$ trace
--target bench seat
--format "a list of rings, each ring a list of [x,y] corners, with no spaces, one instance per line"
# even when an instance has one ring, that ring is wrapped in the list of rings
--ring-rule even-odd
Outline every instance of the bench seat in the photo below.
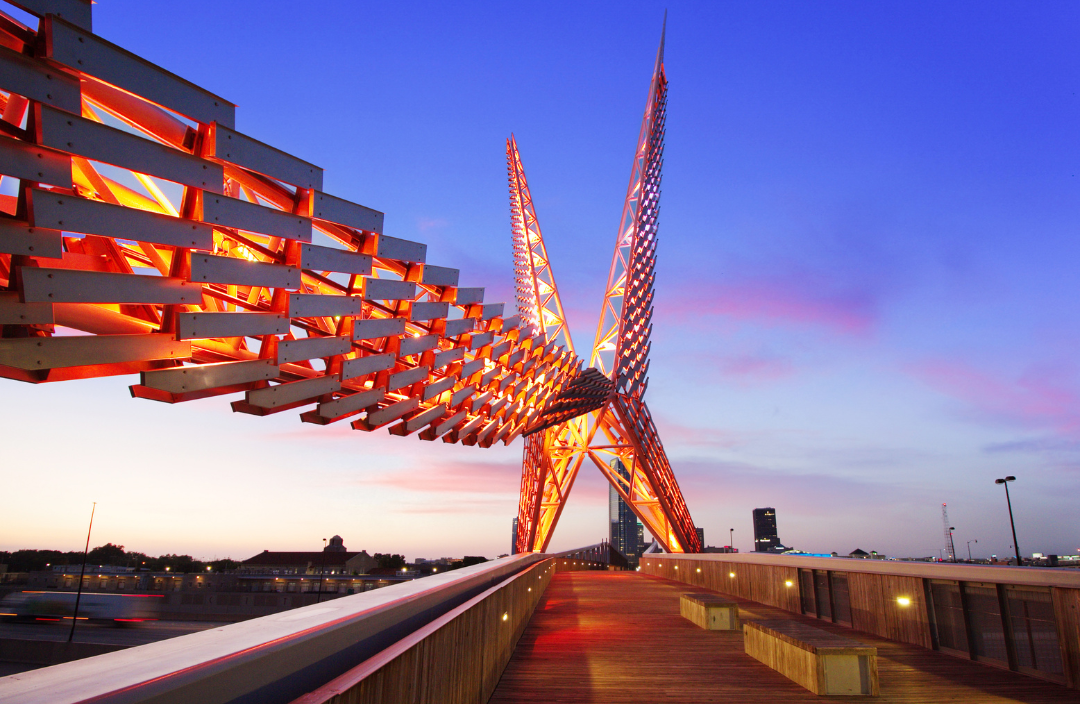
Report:
[[[699,593],[689,593],[681,595],[680,604],[680,611],[681,615],[702,628],[710,630],[740,630],[739,613],[738,604],[718,595]]]
[[[877,696],[879,692],[876,647],[802,623],[786,620],[744,621],[744,647],[746,653],[818,695],[852,695]]]

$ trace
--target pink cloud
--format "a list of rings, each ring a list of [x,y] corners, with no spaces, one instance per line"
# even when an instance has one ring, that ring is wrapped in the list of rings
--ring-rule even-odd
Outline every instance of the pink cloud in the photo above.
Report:
[[[375,484],[414,492],[435,493],[515,494],[519,491],[521,478],[520,463],[428,462],[381,475],[366,476],[357,482],[367,485]]]
[[[943,360],[932,360],[910,367],[910,372],[934,388],[969,405],[975,413],[997,419],[1029,425],[1051,426],[1057,431],[1071,434],[1080,431],[1080,397],[1075,390],[1072,370],[1058,367],[1033,367],[1014,378],[999,374],[992,374],[965,363]]]
[[[738,321],[777,326],[816,327],[851,335],[869,335],[878,321],[878,297],[866,286],[839,286],[829,278],[820,275],[797,272],[784,276],[754,278],[683,287],[674,291],[676,301],[664,303],[665,307],[674,305],[679,317],[698,321],[702,315],[724,317]]]

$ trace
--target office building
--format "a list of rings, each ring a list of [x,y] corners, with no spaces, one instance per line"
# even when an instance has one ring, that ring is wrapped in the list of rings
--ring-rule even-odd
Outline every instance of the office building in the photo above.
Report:
[[[627,559],[631,569],[637,568],[638,558],[642,550],[642,543],[643,531],[635,515],[629,506],[621,497],[614,486],[609,486],[609,522],[610,526],[609,543]],[[617,459],[612,461],[611,465],[614,471],[629,482],[629,473],[625,466]]]
[[[753,519],[755,538],[754,548],[756,552],[770,552],[781,545],[778,536],[775,513],[775,509],[771,507],[753,509]]]
[[[510,554],[512,555],[517,554],[517,541],[518,533],[519,521],[518,517],[514,517],[512,524],[512,528],[511,549]]]

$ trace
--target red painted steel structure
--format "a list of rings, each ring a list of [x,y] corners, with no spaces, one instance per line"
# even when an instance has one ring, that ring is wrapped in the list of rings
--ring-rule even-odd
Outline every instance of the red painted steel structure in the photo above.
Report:
[[[296,409],[305,423],[326,424],[348,419],[352,428],[483,446],[510,442],[541,420],[543,412],[577,376],[581,366],[569,343],[503,311],[503,303],[484,303],[484,289],[459,287],[457,270],[427,263],[425,245],[385,235],[382,213],[322,192],[322,169],[236,131],[233,104],[92,34],[89,0],[24,0],[15,3],[40,17],[40,26],[31,28],[0,12],[0,179],[17,181],[16,196],[0,196],[0,376],[32,383],[139,373],[132,396],[171,403],[212,396],[243,394],[232,410],[261,416]]]
[[[589,457],[668,552],[699,552],[702,546],[645,401],[652,321],[658,213],[665,126],[667,83],[664,67],[664,37],[662,33],[590,362],[596,374],[609,382],[607,386],[593,384],[591,399],[581,400],[578,407],[597,399],[591,412],[567,419],[534,435],[529,428],[524,451],[516,548],[521,552],[545,552],[584,458]],[[518,307],[523,319],[535,321],[546,332],[570,338],[514,137],[507,141],[513,240],[518,288]],[[619,462],[627,470],[628,480],[618,469]],[[557,417],[554,406],[544,417]]]

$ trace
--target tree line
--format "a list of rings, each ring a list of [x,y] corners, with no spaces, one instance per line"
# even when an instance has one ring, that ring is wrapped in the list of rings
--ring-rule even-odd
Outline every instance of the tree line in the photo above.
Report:
[[[87,565],[108,565],[133,568],[137,570],[166,571],[181,573],[206,572],[208,567],[215,572],[236,569],[240,562],[226,558],[210,561],[198,560],[189,555],[166,554],[154,557],[137,551],[126,551],[124,545],[107,544],[90,549],[86,559]],[[0,551],[0,564],[6,564],[8,572],[26,572],[46,570],[58,565],[65,565],[78,569],[82,564],[84,553],[77,551],[41,550],[24,549],[12,552]]]

